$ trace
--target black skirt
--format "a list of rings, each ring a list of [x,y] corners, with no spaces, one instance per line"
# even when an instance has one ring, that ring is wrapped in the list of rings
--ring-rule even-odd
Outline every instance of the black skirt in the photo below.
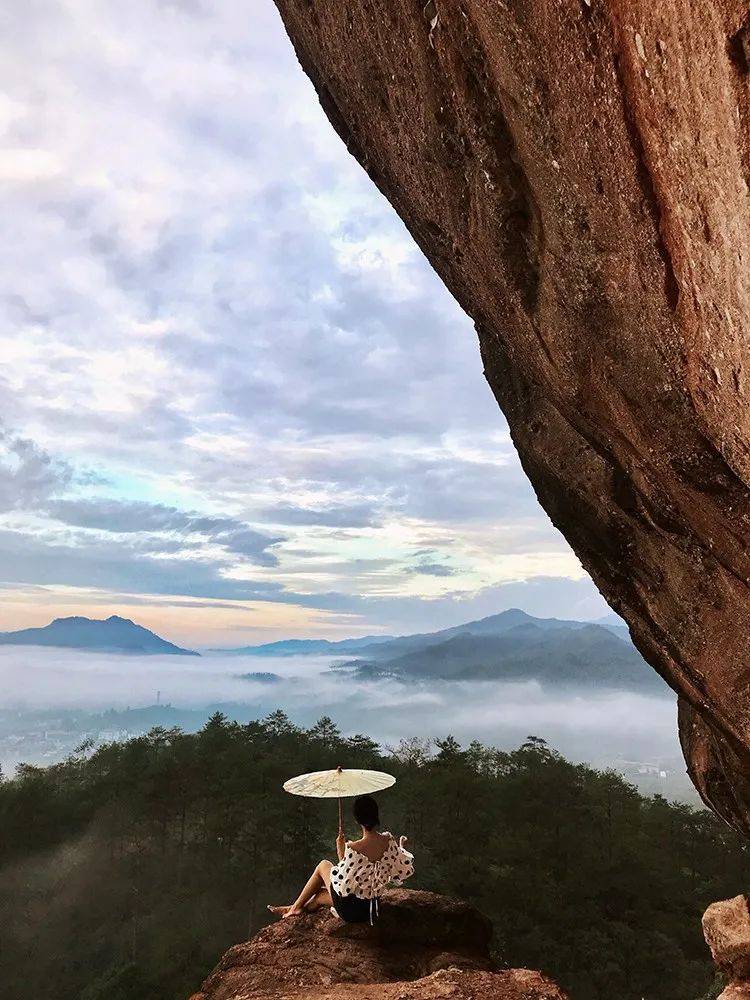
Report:
[[[341,919],[347,922],[357,923],[364,922],[374,923],[379,913],[379,901],[377,897],[370,900],[361,898],[352,894],[341,897],[331,885],[330,892],[334,908]]]

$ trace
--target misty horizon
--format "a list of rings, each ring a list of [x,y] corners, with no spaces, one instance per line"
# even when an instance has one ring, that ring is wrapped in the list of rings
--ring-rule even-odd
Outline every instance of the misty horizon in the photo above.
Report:
[[[198,659],[164,656],[139,657],[72,650],[11,647],[0,648],[0,684],[5,693],[4,709],[22,714],[43,710],[99,712],[156,705],[208,713],[219,706],[247,721],[281,708],[296,723],[308,727],[324,714],[332,717],[346,734],[365,733],[383,745],[397,745],[402,738],[435,739],[451,734],[465,744],[475,739],[510,750],[531,733],[542,736],[569,759],[597,764],[622,756],[641,759],[678,759],[675,699],[665,686],[664,694],[642,694],[605,689],[592,692],[579,687],[549,691],[536,682],[464,681],[403,682],[390,679],[362,680],[333,671],[331,656],[247,657],[202,656]],[[245,679],[242,674],[275,674],[277,681]],[[5,752],[5,763],[18,763]]]
[[[0,632],[0,636],[11,636],[16,632],[24,632],[28,630],[41,629],[60,622],[79,620],[101,623],[118,619],[146,628],[143,622],[126,614],[115,613],[104,617],[73,615],[63,615],[50,619],[41,615],[31,624],[16,628],[9,622]],[[258,643],[242,642],[242,646],[260,646],[291,639],[327,639],[332,642],[337,642],[343,639],[360,639],[372,635],[398,638],[411,633],[389,632],[386,627],[379,631],[369,632],[364,629],[355,629],[349,634],[342,635],[321,633],[312,635],[308,632],[301,632],[297,635],[290,632],[279,632],[273,640],[265,639]],[[608,614],[594,618],[566,619],[553,614],[549,616],[550,620],[572,620],[587,624],[598,624],[604,622],[611,624],[620,624],[623,628],[627,628],[623,620],[611,610]],[[239,647],[228,642],[211,646],[196,644],[195,649],[200,653],[230,651]],[[538,617],[519,607],[505,607],[491,613],[488,617],[492,617],[510,612],[520,612],[533,618]],[[423,631],[425,635],[448,628],[456,628],[468,623],[464,619]],[[174,637],[163,632],[157,627],[147,627],[160,638],[174,642]]]

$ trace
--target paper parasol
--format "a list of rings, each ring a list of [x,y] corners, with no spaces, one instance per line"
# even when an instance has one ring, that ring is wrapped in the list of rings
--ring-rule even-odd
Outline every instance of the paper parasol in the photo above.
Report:
[[[304,774],[287,780],[283,785],[284,790],[295,795],[319,798],[339,798],[339,828],[342,829],[343,823],[341,798],[371,793],[390,787],[395,783],[395,777],[383,772],[339,767],[335,769]]]

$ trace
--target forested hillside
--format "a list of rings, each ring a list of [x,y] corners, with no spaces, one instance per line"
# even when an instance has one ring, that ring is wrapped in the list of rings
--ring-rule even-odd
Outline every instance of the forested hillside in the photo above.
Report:
[[[449,737],[437,743],[433,755],[416,739],[385,753],[363,735],[344,740],[329,719],[301,732],[279,711],[262,722],[239,726],[216,714],[197,735],[157,729],[143,737],[81,753],[49,769],[26,767],[0,785],[0,919],[3,929],[0,978],[8,997],[29,1000],[184,1000],[230,944],[243,939],[266,921],[265,903],[289,901],[316,860],[333,854],[336,803],[289,797],[279,787],[289,775],[340,763],[388,770],[397,775],[397,785],[380,797],[385,824],[396,833],[407,833],[418,862],[414,885],[466,898],[493,918],[501,963],[542,969],[558,979],[577,1000],[698,1000],[710,991],[713,975],[699,925],[706,904],[746,888],[750,866],[745,845],[709,813],[642,797],[616,775],[569,764],[535,737],[510,754],[474,743],[464,750]]]
[[[370,678],[388,676],[408,680],[499,680],[520,682],[534,680],[546,688],[562,687],[601,688],[664,693],[668,691],[664,682],[642,659],[632,644],[624,641],[602,626],[590,625],[575,628],[545,629],[532,625],[510,629],[500,635],[458,634],[442,642],[430,644],[390,659],[360,659],[333,665],[338,669],[353,669],[361,677]]]

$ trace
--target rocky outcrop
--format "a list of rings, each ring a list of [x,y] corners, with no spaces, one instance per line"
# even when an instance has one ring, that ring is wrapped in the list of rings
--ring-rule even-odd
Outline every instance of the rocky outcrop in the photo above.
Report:
[[[389,890],[384,896],[380,919],[375,926],[344,924],[327,910],[270,924],[249,941],[231,948],[191,1000],[284,1000],[292,997],[311,1000],[428,1000],[445,997],[466,1000],[566,1000],[554,984],[538,973],[527,970],[494,971],[488,948],[492,930],[489,921],[466,903],[423,891]]]
[[[750,912],[747,895],[740,895],[732,899],[712,904],[704,914],[703,923],[704,934],[714,960],[718,968],[730,982],[718,1000],[750,1000]]]
[[[276,0],[291,39],[331,121],[350,150],[395,207],[444,282],[475,321],[487,376],[540,501],[613,607],[627,620],[638,649],[681,696],[690,770],[704,798],[730,822],[750,833],[750,589],[750,407],[750,280],[749,209],[750,23],[745,0],[658,3],[627,0]]]

